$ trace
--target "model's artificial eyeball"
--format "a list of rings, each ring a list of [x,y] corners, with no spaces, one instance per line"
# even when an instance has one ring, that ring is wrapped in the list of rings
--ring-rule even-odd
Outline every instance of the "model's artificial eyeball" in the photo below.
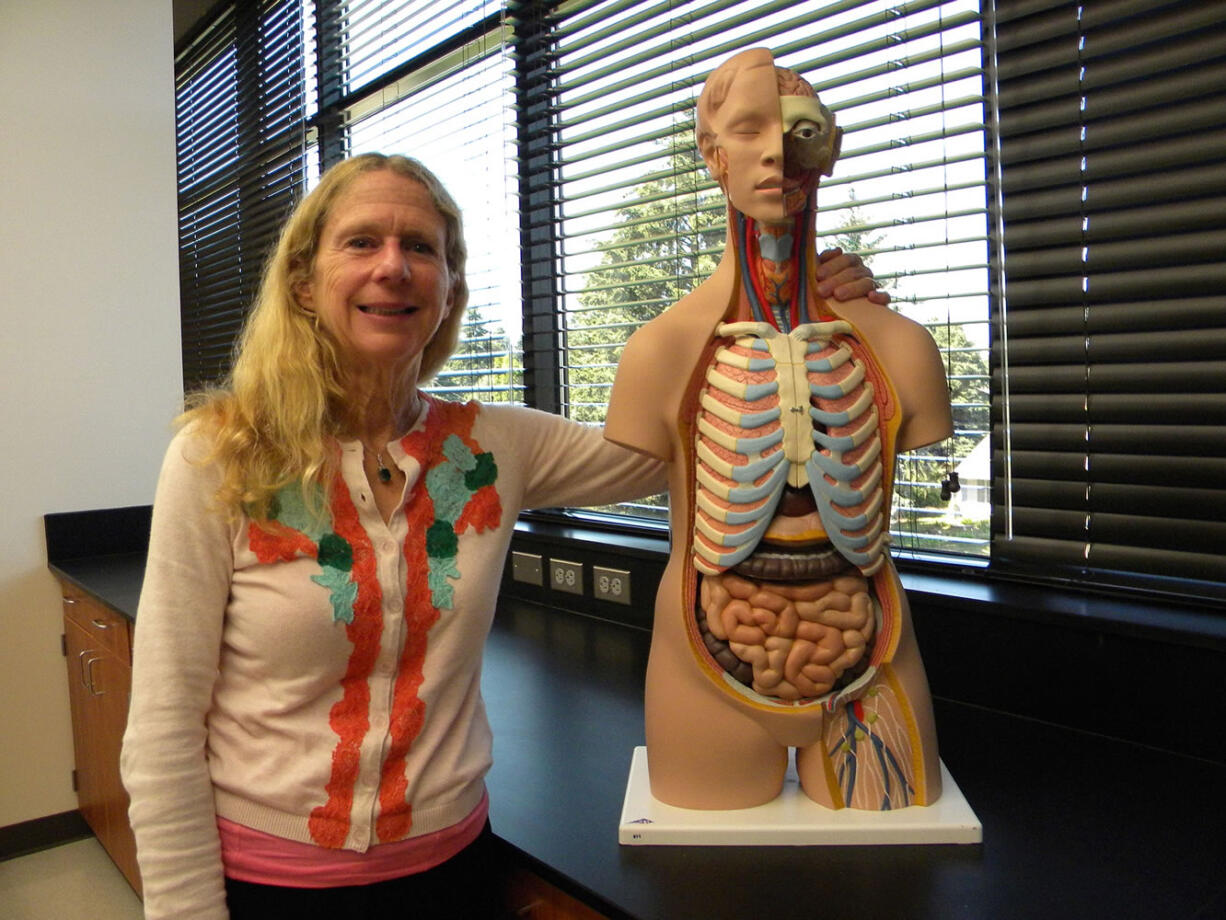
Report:
[[[801,119],[795,122],[785,137],[785,157],[791,169],[810,169],[827,167],[832,159],[829,147],[829,124],[819,120]]]
[[[818,122],[807,120],[800,120],[794,124],[789,133],[792,138],[801,141],[809,141],[816,140],[822,136],[826,130],[826,126]]]

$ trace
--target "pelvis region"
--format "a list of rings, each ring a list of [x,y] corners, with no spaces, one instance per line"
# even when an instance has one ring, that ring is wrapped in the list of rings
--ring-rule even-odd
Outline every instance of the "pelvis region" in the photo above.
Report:
[[[697,595],[696,628],[705,649],[728,680],[749,696],[780,704],[834,702],[871,678],[870,666],[879,663],[883,613],[873,577],[887,561],[886,489],[881,398],[870,372],[868,352],[858,346],[852,326],[842,320],[802,324],[786,334],[763,322],[723,323],[716,332],[725,342],[716,348],[700,391],[695,429],[695,500],[692,562],[702,581]]]

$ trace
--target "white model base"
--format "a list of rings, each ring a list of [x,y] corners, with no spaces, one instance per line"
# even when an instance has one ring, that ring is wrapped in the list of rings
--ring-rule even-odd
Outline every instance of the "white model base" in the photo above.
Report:
[[[932,806],[913,806],[891,811],[833,810],[817,804],[803,794],[793,766],[789,767],[782,794],[776,800],[754,808],[714,811],[685,809],[660,803],[651,796],[645,747],[635,747],[619,830],[619,843],[630,845],[829,845],[970,844],[982,842],[982,826],[942,762],[942,795]]]

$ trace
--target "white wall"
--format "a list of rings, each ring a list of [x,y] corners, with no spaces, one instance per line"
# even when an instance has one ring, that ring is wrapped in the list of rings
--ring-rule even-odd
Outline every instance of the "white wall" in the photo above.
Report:
[[[47,571],[41,514],[149,503],[181,392],[178,303],[171,4],[165,0],[116,0],[98,5],[80,0],[0,0],[0,370],[0,778],[0,827],[76,808],[71,786],[72,752],[64,659],[60,654],[61,610],[57,585]]]

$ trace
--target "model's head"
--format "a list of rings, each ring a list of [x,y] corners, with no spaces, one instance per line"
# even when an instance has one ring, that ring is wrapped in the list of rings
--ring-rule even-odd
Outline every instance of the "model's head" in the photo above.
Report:
[[[768,49],[756,48],[737,54],[720,65],[707,79],[697,105],[696,134],[699,150],[713,177],[718,181],[733,207],[760,222],[773,223],[786,221],[803,210],[823,175],[830,175],[841,144],[841,130],[835,126],[833,114],[819,101],[810,84],[793,71],[776,67]]]

